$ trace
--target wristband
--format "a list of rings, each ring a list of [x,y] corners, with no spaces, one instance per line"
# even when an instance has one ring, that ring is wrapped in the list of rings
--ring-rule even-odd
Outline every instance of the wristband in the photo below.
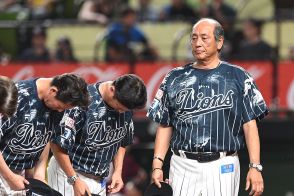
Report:
[[[163,164],[164,162],[164,160],[158,156],[154,156],[153,159],[157,159],[161,161]]]

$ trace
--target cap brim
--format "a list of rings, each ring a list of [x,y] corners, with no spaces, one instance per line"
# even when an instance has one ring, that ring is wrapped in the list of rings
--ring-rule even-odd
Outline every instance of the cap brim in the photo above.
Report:
[[[150,184],[147,188],[144,193],[144,196],[172,196],[173,194],[173,193],[172,189],[170,185],[164,182],[161,182],[161,188],[158,188],[156,184],[154,183]]]

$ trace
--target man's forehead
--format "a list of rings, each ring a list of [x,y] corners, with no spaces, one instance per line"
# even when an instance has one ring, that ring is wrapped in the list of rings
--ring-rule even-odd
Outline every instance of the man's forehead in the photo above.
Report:
[[[215,25],[216,25],[214,20],[208,19],[203,19],[205,20],[201,20],[194,25],[193,28],[193,32],[201,30],[202,31],[211,31],[211,30],[213,31],[215,27]]]
[[[192,33],[192,35],[200,35],[204,34],[202,35],[206,34],[204,35],[212,34],[214,30],[215,27],[212,25],[197,25],[196,27],[196,24],[193,28]]]

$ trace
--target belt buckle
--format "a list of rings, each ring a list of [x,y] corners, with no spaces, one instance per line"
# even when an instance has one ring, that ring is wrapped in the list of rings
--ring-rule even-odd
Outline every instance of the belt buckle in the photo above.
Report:
[[[201,163],[205,163],[217,160],[220,158],[220,154],[218,153],[219,154],[210,153],[206,153],[208,154],[203,154],[198,157],[198,162]]]
[[[227,155],[227,151],[223,151],[225,152],[219,152],[220,156],[220,158],[226,157]]]

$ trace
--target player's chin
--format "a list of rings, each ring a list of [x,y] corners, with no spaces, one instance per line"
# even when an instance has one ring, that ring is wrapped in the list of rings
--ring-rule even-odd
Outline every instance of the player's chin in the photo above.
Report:
[[[206,56],[203,52],[197,52],[193,51],[193,55],[196,60],[204,60]]]
[[[205,59],[206,57],[203,55],[195,55],[195,57],[194,55],[195,59],[200,61]]]

